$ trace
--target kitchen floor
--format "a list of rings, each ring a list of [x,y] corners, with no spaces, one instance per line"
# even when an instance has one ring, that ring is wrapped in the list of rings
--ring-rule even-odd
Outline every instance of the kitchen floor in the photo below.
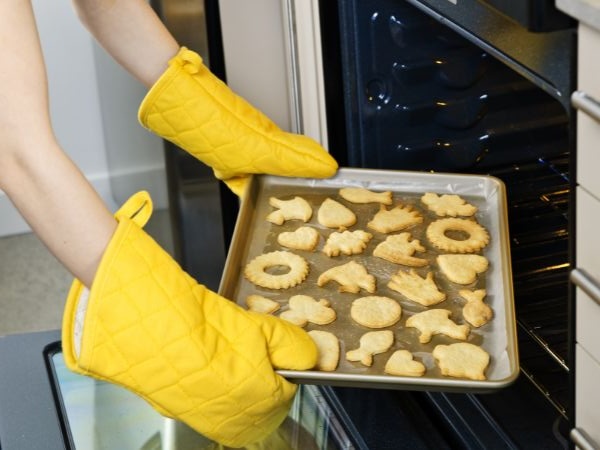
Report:
[[[65,298],[73,278],[54,257],[34,234],[28,233],[0,238],[0,335],[56,329],[60,329]],[[168,251],[172,254],[172,242],[168,210],[154,211],[152,218],[144,229],[152,236]]]

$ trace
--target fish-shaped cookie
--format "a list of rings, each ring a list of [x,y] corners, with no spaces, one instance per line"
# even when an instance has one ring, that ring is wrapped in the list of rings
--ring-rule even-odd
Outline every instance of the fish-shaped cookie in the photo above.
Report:
[[[350,361],[359,361],[366,366],[371,366],[373,363],[373,356],[377,354],[383,353],[390,349],[394,341],[394,336],[392,331],[388,330],[382,331],[374,331],[368,332],[362,335],[359,341],[359,348],[351,350],[346,353],[346,359]]]

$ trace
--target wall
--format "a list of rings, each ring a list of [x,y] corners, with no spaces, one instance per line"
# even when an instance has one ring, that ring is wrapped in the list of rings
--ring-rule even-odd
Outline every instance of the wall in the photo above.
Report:
[[[219,4],[226,68],[227,84],[237,93],[263,112],[283,129],[291,131],[293,124],[290,107],[288,69],[288,56],[286,50],[286,32],[284,25],[282,1],[273,0],[256,0],[249,2],[240,2],[236,0],[220,0]]]
[[[136,111],[144,93],[143,87],[110,59],[96,44],[79,22],[69,1],[34,0],[33,2],[47,67],[51,116],[56,135],[63,149],[75,162],[112,210],[134,191],[145,188],[150,191],[158,208],[166,208],[166,188],[161,140],[143,129],[137,122]],[[31,231],[5,195],[0,190],[0,236],[23,233]]]

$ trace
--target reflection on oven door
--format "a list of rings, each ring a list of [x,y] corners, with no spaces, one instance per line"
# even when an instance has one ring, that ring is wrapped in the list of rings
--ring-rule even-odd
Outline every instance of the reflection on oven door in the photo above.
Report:
[[[224,449],[224,447],[199,434],[181,422],[163,417],[138,396],[118,386],[73,373],[66,368],[61,352],[56,352],[51,358],[54,377],[57,384],[63,418],[68,432],[71,448],[102,450],[201,450]],[[351,425],[343,422],[336,407],[329,403],[319,388],[312,386],[301,386],[287,418],[281,426],[262,443],[247,448],[257,448],[317,450],[366,448]]]

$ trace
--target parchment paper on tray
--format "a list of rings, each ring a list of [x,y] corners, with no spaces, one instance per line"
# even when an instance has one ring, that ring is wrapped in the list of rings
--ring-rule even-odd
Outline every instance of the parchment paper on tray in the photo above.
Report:
[[[255,176],[248,194],[242,201],[219,293],[245,307],[246,298],[252,294],[258,294],[278,302],[282,306],[276,315],[286,310],[289,298],[298,294],[308,295],[317,300],[326,298],[337,313],[336,321],[326,325],[307,324],[304,329],[330,331],[340,339],[340,361],[336,371],[278,371],[287,378],[298,383],[418,390],[471,391],[491,391],[507,386],[515,380],[519,371],[505,192],[503,183],[496,178],[485,176],[343,168],[332,178],[323,180],[264,176]],[[435,335],[428,344],[419,343],[419,331],[405,326],[406,319],[428,308],[407,299],[387,286],[391,276],[406,267],[372,256],[373,249],[388,236],[375,231],[363,253],[357,255],[328,257],[322,250],[328,235],[335,230],[320,225],[317,220],[318,208],[327,197],[343,204],[356,213],[357,223],[348,230],[368,230],[367,223],[381,207],[378,203],[356,204],[345,201],[338,193],[342,187],[360,187],[375,191],[393,191],[393,204],[411,205],[424,216],[423,223],[411,227],[408,231],[426,247],[426,252],[418,254],[419,258],[428,258],[429,266],[414,269],[422,276],[431,271],[437,284],[447,295],[446,299],[434,307],[449,309],[457,323],[465,323],[461,314],[465,301],[457,292],[461,289],[486,289],[485,301],[493,310],[493,320],[478,328],[471,327],[467,342],[480,346],[490,354],[490,363],[485,372],[486,379],[479,381],[442,375],[432,355],[435,345],[460,342],[442,335]],[[457,194],[478,208],[474,217],[490,234],[490,243],[480,253],[490,261],[487,271],[477,277],[477,281],[467,286],[451,283],[441,272],[434,258],[441,252],[432,246],[425,235],[426,225],[439,218],[421,203],[420,198],[426,191],[440,194]],[[249,282],[243,275],[245,265],[259,254],[286,249],[277,243],[277,234],[286,231],[292,231],[302,225],[308,225],[319,230],[321,236],[317,248],[313,252],[293,250],[308,261],[310,268],[307,278],[297,286],[279,290],[261,288]],[[350,316],[351,301],[366,295],[386,296],[396,300],[403,307],[400,322],[383,329],[394,331],[394,343],[388,352],[376,355],[371,367],[345,360],[346,351],[358,348],[360,337],[371,329],[355,323]],[[351,261],[361,262],[377,280],[377,293],[340,293],[335,281],[317,287],[317,277],[327,269]],[[266,221],[266,216],[275,209],[269,205],[269,198],[290,199],[299,195],[309,202],[314,212],[309,222],[294,220],[277,225]],[[407,349],[426,366],[425,374],[419,377],[385,375],[384,366],[394,350]]]

